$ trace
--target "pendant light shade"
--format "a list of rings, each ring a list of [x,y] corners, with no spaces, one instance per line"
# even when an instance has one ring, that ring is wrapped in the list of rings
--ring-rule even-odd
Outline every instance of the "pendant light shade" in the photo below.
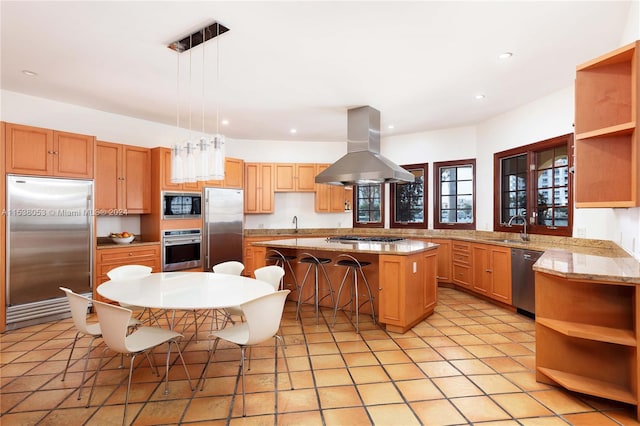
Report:
[[[215,180],[223,180],[225,173],[225,137],[218,133],[211,137],[203,136],[196,142],[191,138],[191,106],[189,112],[189,138],[185,143],[173,145],[171,151],[171,183],[178,183]],[[218,132],[219,124],[219,107],[220,89],[219,80],[220,72],[219,41],[218,36],[229,30],[216,22],[200,30],[167,46],[178,53],[177,92],[177,127],[180,128],[179,99],[180,80],[179,75],[180,66],[179,61],[180,54],[215,37],[217,48],[216,73],[216,95],[218,99],[216,107],[216,132]],[[205,133],[204,95],[205,79],[205,47],[203,44],[202,59],[202,133]],[[191,91],[191,75],[188,78]],[[191,63],[190,61],[189,72],[191,74]]]

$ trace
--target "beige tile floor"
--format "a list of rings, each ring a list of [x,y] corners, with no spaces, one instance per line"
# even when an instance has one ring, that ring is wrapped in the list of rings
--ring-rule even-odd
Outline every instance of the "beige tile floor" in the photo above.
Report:
[[[174,362],[170,372],[169,395],[164,395],[164,383],[152,373],[143,356],[136,361],[127,422],[137,425],[205,424],[308,425],[459,425],[472,424],[495,425],[637,425],[635,407],[573,393],[536,382],[534,371],[535,362],[534,321],[454,289],[440,288],[438,306],[434,314],[403,335],[388,333],[361,315],[361,335],[356,334],[347,313],[340,314],[335,328],[328,327],[331,311],[325,309],[317,326],[310,306],[304,306],[302,321],[295,321],[295,305],[289,302],[285,308],[281,331],[287,344],[287,355],[293,378],[293,391],[288,381],[281,357],[278,361],[277,392],[275,384],[273,344],[254,348],[246,385],[247,417],[243,418],[238,377],[239,349],[228,344],[220,345],[209,371],[204,390],[191,391],[182,368]],[[77,401],[84,351],[77,351],[65,381],[60,379],[75,331],[68,319],[7,332],[1,336],[0,381],[2,425],[104,425],[121,423],[128,368],[118,369],[120,357],[112,356],[100,374],[92,403],[85,409],[89,390],[85,387],[81,401]],[[198,379],[207,358],[206,324],[201,326],[200,341],[196,343],[192,328],[185,329],[184,354],[191,376]],[[92,379],[102,349],[93,351],[89,368]],[[163,349],[155,352],[155,358],[162,367]],[[78,343],[85,350],[89,339],[85,338]]]

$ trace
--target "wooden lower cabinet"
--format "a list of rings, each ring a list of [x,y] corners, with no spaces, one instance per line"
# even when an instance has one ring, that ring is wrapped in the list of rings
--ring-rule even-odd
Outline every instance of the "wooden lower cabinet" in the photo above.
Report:
[[[147,244],[122,247],[115,246],[96,250],[96,261],[93,298],[100,301],[110,301],[103,298],[96,292],[99,285],[109,280],[107,272],[116,267],[130,264],[143,265],[151,267],[153,272],[161,272],[161,248],[160,244]]]
[[[388,331],[400,333],[404,333],[432,313],[437,302],[437,249],[406,256],[379,255],[379,286],[378,290],[379,306],[379,322],[384,323]]]
[[[452,259],[452,282],[454,283],[470,289],[472,288],[472,266],[471,247],[471,243],[467,242],[453,240],[451,249]]]
[[[484,244],[472,244],[472,289],[478,293],[508,304],[512,304],[511,277],[511,248]]]
[[[640,418],[640,353],[638,349],[640,338],[640,285],[631,283],[572,279],[536,271],[536,377],[537,381],[561,386],[572,391],[636,405],[637,414]]]
[[[438,282],[442,282],[449,283],[452,281],[452,277],[451,273],[452,269],[451,246],[452,246],[451,240],[445,239],[435,239],[431,238],[426,240],[439,245],[437,252],[438,259],[437,260],[438,265],[437,270],[437,278]]]

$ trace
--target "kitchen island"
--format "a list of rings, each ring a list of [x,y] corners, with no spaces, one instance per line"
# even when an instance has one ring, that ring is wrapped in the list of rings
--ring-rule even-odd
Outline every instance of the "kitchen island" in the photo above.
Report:
[[[399,333],[405,332],[431,314],[437,304],[437,244],[411,239],[377,239],[373,237],[361,238],[353,236],[349,239],[327,238],[296,238],[255,242],[254,246],[264,248],[264,252],[256,254],[256,259],[265,259],[268,249],[275,249],[286,255],[296,256],[292,263],[297,279],[302,280],[307,266],[296,261],[306,253],[331,259],[332,263],[325,266],[336,295],[345,270],[341,267],[334,267],[338,255],[343,253],[351,255],[361,261],[371,262],[371,265],[364,268],[374,299],[374,308],[379,322],[385,325],[388,331]],[[312,286],[306,286],[303,296],[305,300],[310,294]],[[344,291],[339,306],[347,301],[348,292]],[[326,298],[320,306],[333,307]],[[293,282],[293,278],[285,275],[285,281],[289,283]],[[362,313],[367,312],[367,307],[363,306]],[[298,300],[298,294],[294,293],[294,300]]]

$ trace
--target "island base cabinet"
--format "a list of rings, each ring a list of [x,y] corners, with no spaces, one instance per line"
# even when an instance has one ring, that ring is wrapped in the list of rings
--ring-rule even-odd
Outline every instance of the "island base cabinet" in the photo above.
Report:
[[[404,333],[432,313],[437,302],[437,252],[434,250],[407,256],[399,256],[379,255],[379,322],[385,325],[388,331],[399,333]]]
[[[631,283],[587,280],[576,280],[536,271],[536,379],[541,382],[562,386],[569,390],[638,406],[640,377],[638,345],[640,322],[640,286]]]

